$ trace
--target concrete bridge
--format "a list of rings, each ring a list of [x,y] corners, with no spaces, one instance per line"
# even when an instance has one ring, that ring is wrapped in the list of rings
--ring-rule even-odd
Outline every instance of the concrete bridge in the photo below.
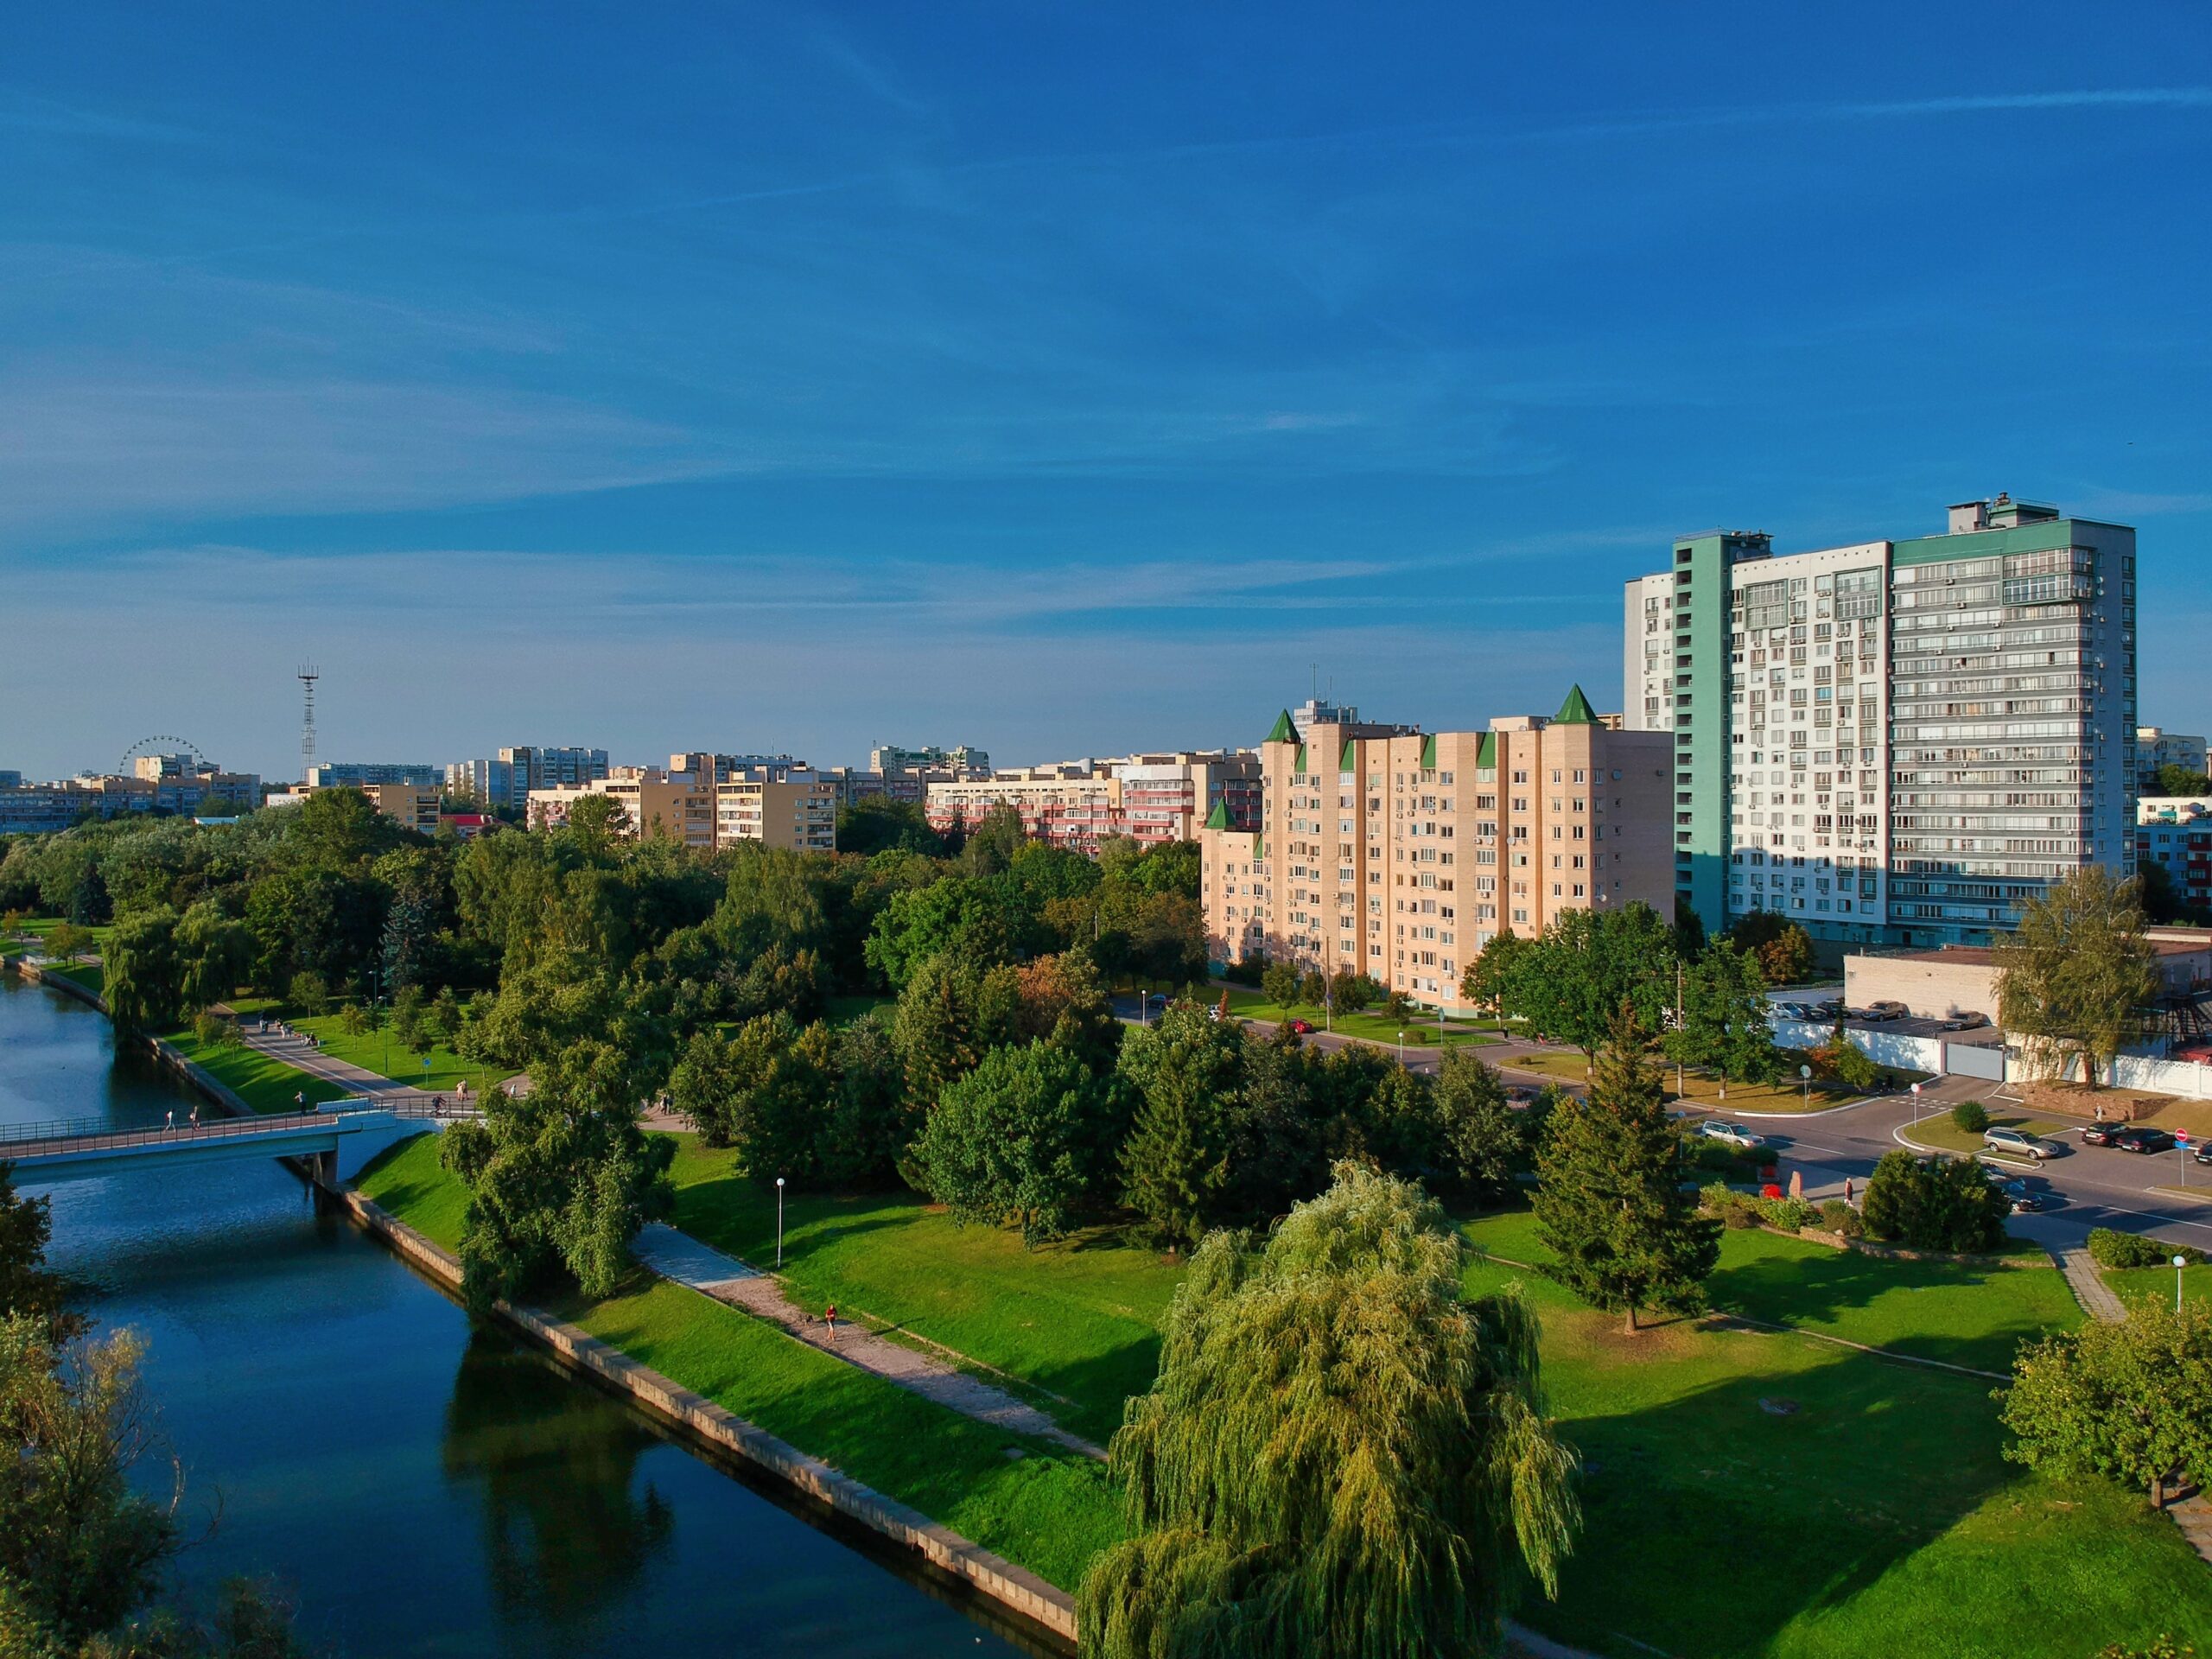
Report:
[[[247,1117],[224,1117],[136,1128],[118,1127],[98,1118],[0,1127],[0,1160],[11,1164],[17,1182],[42,1184],[114,1173],[137,1168],[168,1168],[241,1159],[296,1158],[308,1159],[326,1182],[349,1179],[385,1148],[412,1135],[437,1129],[446,1116],[398,1109],[342,1100],[313,1111]]]

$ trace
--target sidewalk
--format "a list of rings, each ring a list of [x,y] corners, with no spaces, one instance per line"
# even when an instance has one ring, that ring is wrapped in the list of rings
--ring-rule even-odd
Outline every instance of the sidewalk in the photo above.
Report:
[[[1069,1432],[1045,1413],[939,1358],[882,1338],[857,1324],[842,1323],[833,1342],[824,1322],[791,1302],[779,1281],[665,1224],[652,1224],[641,1230],[632,1245],[639,1260],[660,1275],[777,1325],[795,1338],[963,1414],[1002,1429],[1046,1440],[1092,1458],[1104,1459],[1105,1449]]]

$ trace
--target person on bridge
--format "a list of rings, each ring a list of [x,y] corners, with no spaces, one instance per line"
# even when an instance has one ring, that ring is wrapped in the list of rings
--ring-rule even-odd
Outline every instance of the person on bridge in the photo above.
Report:
[[[296,1108],[303,1112],[305,1104],[303,1090],[296,1091],[295,1100]]]
[[[189,1117],[189,1123],[192,1128],[196,1128],[198,1125],[200,1114],[198,1106],[196,1103],[190,1109]]]
[[[167,1117],[167,1127],[173,1130],[175,1124],[175,1117],[174,1108],[168,1109]]]

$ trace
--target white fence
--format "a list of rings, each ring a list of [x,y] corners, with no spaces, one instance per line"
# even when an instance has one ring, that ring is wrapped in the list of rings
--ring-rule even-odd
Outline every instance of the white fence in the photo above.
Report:
[[[1846,1039],[1880,1065],[1938,1074],[1968,1077],[1993,1082],[2019,1081],[2029,1077],[2025,1068],[1998,1045],[1947,1042],[1940,1039],[1854,1027],[1847,1031]],[[2112,1080],[2116,1085],[2191,1098],[2212,1098],[2212,1065],[2124,1054],[2118,1058]],[[1810,1049],[1823,1046],[1832,1039],[1834,1028],[1827,1022],[1779,1020],[1772,1021],[1776,1042],[1789,1048]]]
[[[2113,1081],[2121,1086],[2145,1090],[2161,1093],[2199,1098],[2212,1096],[2212,1068],[2194,1062],[2164,1060],[2123,1054],[2116,1058]]]

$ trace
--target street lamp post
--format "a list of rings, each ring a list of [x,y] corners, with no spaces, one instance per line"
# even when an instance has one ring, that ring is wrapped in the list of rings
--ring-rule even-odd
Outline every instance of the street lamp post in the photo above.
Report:
[[[1405,1033],[1402,1029],[1397,1035],[1397,1053],[1398,1062],[1402,1069],[1405,1064],[1404,1047]]]
[[[1914,1124],[1916,1128],[1919,1119],[1920,1100],[1923,1085],[1916,1082],[1910,1085],[1910,1091],[1912,1098]]]
[[[778,1193],[778,1226],[776,1266],[780,1270],[783,1256],[784,1213],[784,1191],[785,1185],[785,1178],[779,1176],[775,1183]]]
[[[2176,1296],[2176,1312],[2177,1316],[2183,1312],[2183,1271],[2186,1264],[2186,1256],[2177,1253],[2171,1259],[2177,1273]]]

